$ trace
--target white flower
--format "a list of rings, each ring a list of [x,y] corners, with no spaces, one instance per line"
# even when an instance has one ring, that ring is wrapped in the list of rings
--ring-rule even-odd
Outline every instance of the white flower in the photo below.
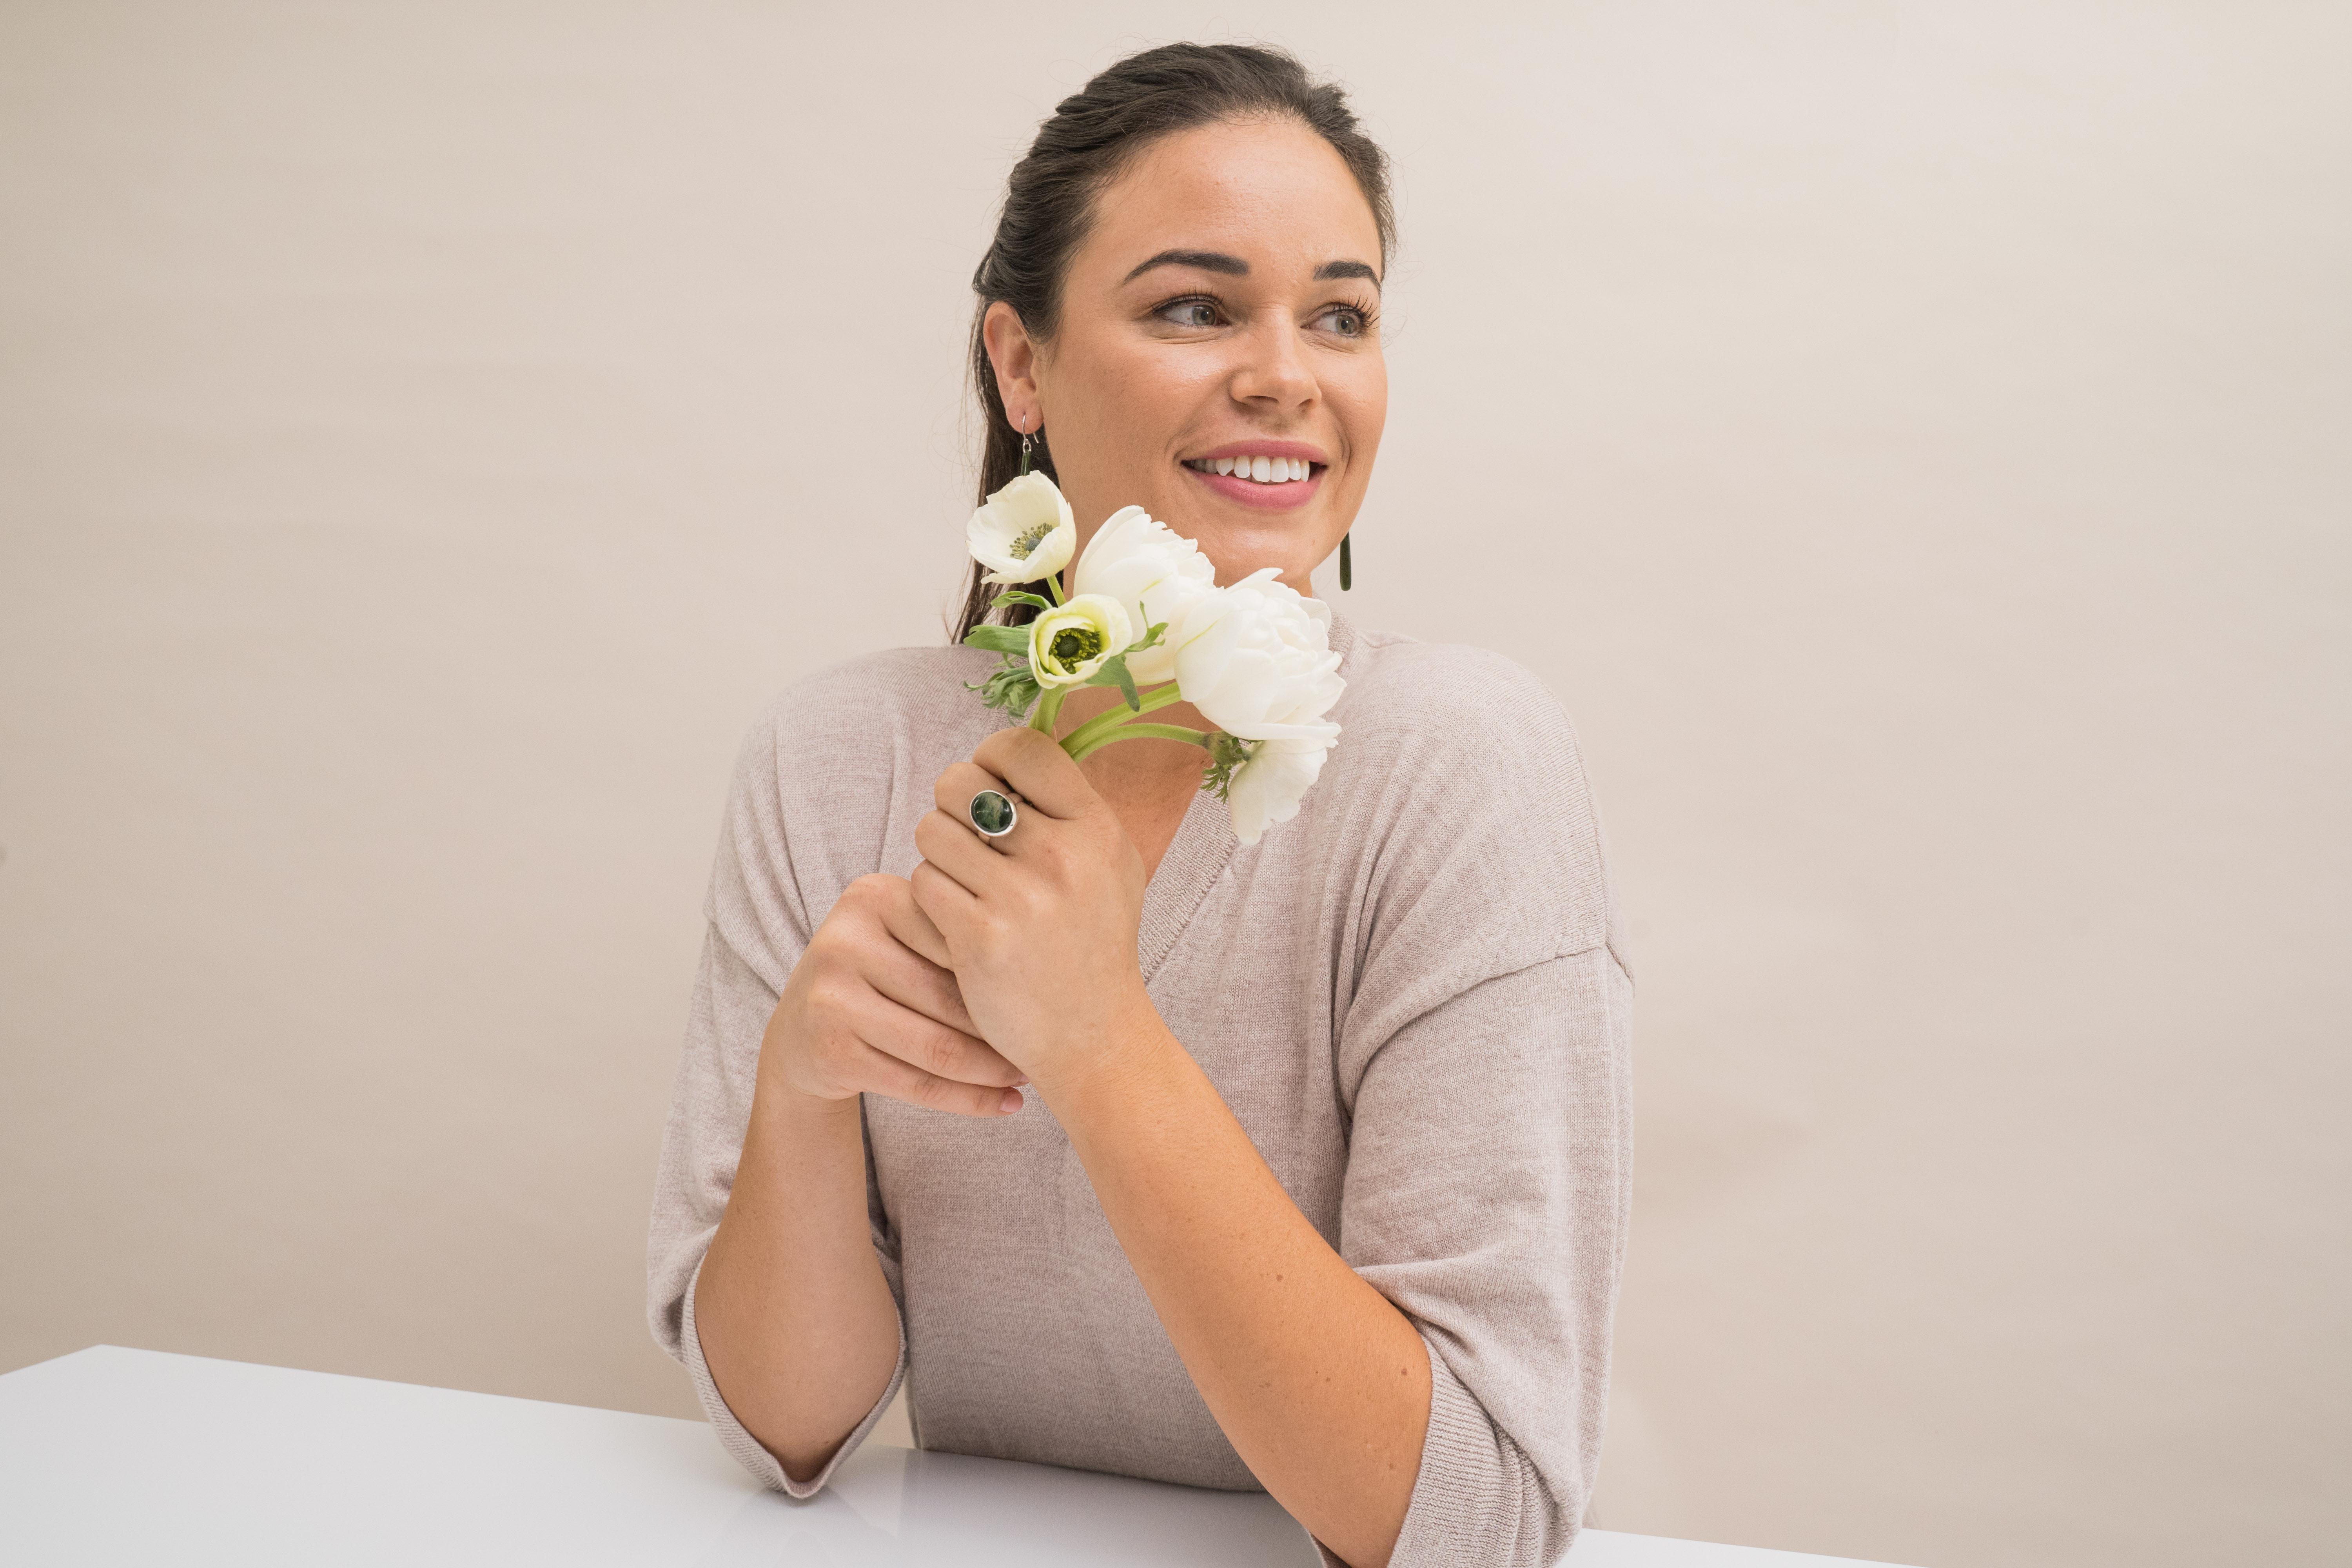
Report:
[[[1339,729],[1324,718],[1345,687],[1337,672],[1341,657],[1328,648],[1329,608],[1277,582],[1278,569],[1267,566],[1241,581],[1202,596],[1185,608],[1166,637],[1174,646],[1174,670],[1181,695],[1223,731],[1245,740],[1318,739],[1328,742]]]
[[[1126,608],[1118,599],[1103,595],[1077,595],[1055,608],[1039,612],[1030,629],[1029,658],[1033,673],[1040,687],[1052,688],[1082,684],[1109,658],[1123,651],[1133,638]]]
[[[1018,476],[989,497],[967,523],[967,542],[971,554],[990,570],[982,580],[993,584],[1032,583],[1060,572],[1069,562],[1076,544],[1075,521],[1070,506],[1052,480],[1040,472]]]
[[[1301,799],[1315,782],[1339,729],[1332,724],[1328,736],[1274,739],[1227,744],[1244,754],[1232,768],[1223,785],[1235,837],[1244,846],[1255,844],[1268,826],[1286,821],[1297,814]]]
[[[1127,608],[1136,637],[1142,637],[1153,624],[1167,623],[1171,629],[1159,645],[1129,656],[1127,666],[1139,686],[1164,682],[1176,675],[1172,629],[1181,614],[1214,590],[1214,566],[1193,542],[1178,534],[1138,506],[1128,506],[1111,515],[1094,534],[1079,555],[1072,583],[1077,595],[1100,594],[1118,599]]]

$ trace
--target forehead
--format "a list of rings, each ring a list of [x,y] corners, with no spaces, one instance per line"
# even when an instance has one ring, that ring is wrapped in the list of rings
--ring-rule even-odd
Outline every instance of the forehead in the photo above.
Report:
[[[1381,268],[1379,232],[1369,202],[1337,151],[1318,134],[1292,119],[1211,124],[1162,137],[1144,151],[1097,200],[1094,224],[1072,267],[1076,271],[1121,279],[1130,267],[1167,248],[1217,250],[1286,270],[1294,265],[1308,271],[1330,259],[1354,259]]]

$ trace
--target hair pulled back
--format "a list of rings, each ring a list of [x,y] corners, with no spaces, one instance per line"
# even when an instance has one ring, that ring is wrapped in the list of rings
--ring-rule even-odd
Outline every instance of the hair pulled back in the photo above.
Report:
[[[971,342],[971,370],[984,424],[978,499],[982,502],[1018,473],[1021,438],[1009,423],[982,331],[989,309],[998,300],[1010,304],[1033,341],[1045,342],[1055,332],[1067,266],[1088,231],[1095,200],[1146,147],[1165,135],[1215,122],[1270,116],[1293,118],[1324,138],[1350,170],[1371,208],[1380,237],[1383,272],[1394,240],[1386,154],[1361,131],[1340,87],[1315,81],[1297,59],[1279,47],[1178,43],[1138,52],[1108,68],[1059,104],[1013,171],[993,239],[972,277],[977,301]],[[988,617],[997,587],[981,582],[982,567],[971,564],[955,641]],[[1032,466],[1058,479],[1042,429],[1033,437]],[[1003,618],[1018,625],[1034,616],[1034,609],[1015,605]]]

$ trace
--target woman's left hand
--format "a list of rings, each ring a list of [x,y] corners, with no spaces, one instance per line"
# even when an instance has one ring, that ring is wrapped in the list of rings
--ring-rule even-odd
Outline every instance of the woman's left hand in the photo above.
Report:
[[[945,938],[964,1003],[982,1037],[1050,1096],[1056,1083],[1101,1064],[1150,1006],[1139,969],[1138,943],[1147,872],[1120,820],[1057,743],[1041,731],[1023,726],[996,731],[937,780],[934,810],[918,824],[914,841],[924,858],[910,877],[915,901]],[[1017,821],[1009,834],[992,839],[978,834],[967,812],[974,794],[987,788],[1017,797]]]

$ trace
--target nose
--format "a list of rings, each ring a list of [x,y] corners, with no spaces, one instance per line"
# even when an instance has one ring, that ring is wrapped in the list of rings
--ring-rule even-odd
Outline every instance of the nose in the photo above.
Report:
[[[1311,405],[1319,395],[1319,387],[1305,356],[1299,331],[1285,313],[1268,312],[1259,328],[1244,338],[1243,358],[1232,379],[1232,393],[1236,400],[1287,415]]]

